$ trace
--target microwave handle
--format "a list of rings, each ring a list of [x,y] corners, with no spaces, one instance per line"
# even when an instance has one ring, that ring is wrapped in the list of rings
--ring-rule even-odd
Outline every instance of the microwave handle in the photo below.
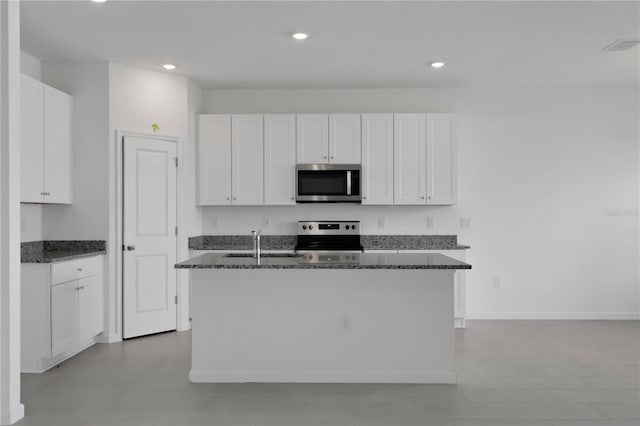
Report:
[[[347,185],[347,195],[352,195],[352,184],[351,173],[352,173],[349,169],[346,173]]]

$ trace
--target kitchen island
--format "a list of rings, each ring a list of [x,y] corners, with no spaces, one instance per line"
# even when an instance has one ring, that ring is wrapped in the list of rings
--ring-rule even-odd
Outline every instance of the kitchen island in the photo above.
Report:
[[[456,383],[453,318],[453,274],[456,269],[471,269],[469,265],[440,254],[294,254],[264,255],[259,260],[247,255],[215,254],[207,253],[176,265],[191,270],[192,315],[192,367],[188,377],[194,382],[315,382],[356,383]]]

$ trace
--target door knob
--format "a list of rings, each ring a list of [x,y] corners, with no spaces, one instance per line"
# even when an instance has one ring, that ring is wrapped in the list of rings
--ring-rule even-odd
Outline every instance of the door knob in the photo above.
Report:
[[[126,248],[127,251],[131,251],[135,250],[135,246],[133,245],[127,245]]]

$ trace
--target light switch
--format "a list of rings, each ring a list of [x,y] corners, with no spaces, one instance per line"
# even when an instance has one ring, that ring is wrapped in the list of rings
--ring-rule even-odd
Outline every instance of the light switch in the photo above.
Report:
[[[435,228],[436,224],[435,218],[433,217],[427,217],[427,228]]]
[[[220,223],[220,219],[217,217],[213,217],[211,220],[211,226],[215,228],[219,227]]]
[[[384,229],[386,226],[386,218],[384,217],[379,217],[378,220],[378,228],[380,229]]]
[[[460,221],[460,225],[461,229],[470,229],[471,227],[471,219],[469,218],[461,218]]]

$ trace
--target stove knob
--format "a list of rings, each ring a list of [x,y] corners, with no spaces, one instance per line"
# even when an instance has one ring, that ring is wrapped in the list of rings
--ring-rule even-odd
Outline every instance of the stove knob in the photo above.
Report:
[[[356,230],[356,225],[352,225],[351,228],[352,230]]]
[[[309,225],[308,229],[309,227],[309,230],[311,230],[313,229],[313,225]]]
[[[307,225],[303,225],[302,228],[304,230],[308,229],[307,228]]]
[[[345,228],[347,230],[349,230],[350,226],[348,225],[346,225]]]

